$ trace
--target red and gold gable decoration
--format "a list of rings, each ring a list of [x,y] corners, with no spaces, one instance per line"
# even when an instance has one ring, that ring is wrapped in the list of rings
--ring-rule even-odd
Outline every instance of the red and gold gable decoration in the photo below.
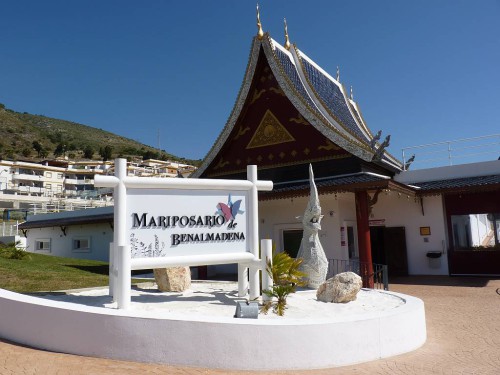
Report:
[[[210,166],[206,170],[205,177],[221,176],[244,172],[248,164],[255,164],[262,168],[268,169],[278,167],[308,163],[318,161],[345,158],[351,155],[330,141],[302,117],[280,88],[266,60],[261,54],[247,100],[229,137]]]

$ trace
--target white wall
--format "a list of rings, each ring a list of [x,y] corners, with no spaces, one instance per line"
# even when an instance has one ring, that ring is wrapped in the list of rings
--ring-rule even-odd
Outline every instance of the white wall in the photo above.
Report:
[[[385,219],[385,227],[392,227],[405,226],[408,261],[408,268],[409,274],[414,275],[424,274],[427,275],[448,275],[448,265],[446,251],[447,247],[446,245],[447,239],[445,227],[445,218],[442,200],[441,196],[424,197],[423,202],[424,214],[422,214],[422,209],[419,200],[415,201],[414,197],[401,196],[395,192],[389,192],[388,194],[380,193],[377,204],[373,207],[371,219]],[[441,256],[440,261],[434,260],[430,261],[425,254],[429,251],[443,251],[444,249],[445,253]],[[431,235],[425,236],[420,236],[420,227],[430,227]],[[439,268],[433,268],[437,263],[440,263]]]
[[[108,223],[96,224],[69,226],[66,229],[66,235],[64,235],[60,227],[36,228],[28,229],[27,238],[27,251],[31,252],[71,258],[88,259],[105,261],[109,261],[109,245],[113,240],[113,231]],[[76,237],[90,238],[90,251],[73,251],[73,241]],[[36,239],[50,239],[51,243],[51,247],[50,251],[37,251],[35,245]]]
[[[348,259],[347,248],[341,248],[340,237],[340,229],[341,223],[345,220],[355,220],[354,194],[331,194],[329,195],[320,195],[320,205],[324,216],[321,222],[322,229],[319,232],[320,240],[328,259]],[[301,218],[307,206],[308,201],[308,197],[301,197],[299,198],[274,200],[259,202],[260,228],[261,238],[271,238],[276,246],[277,251],[283,251],[282,232],[285,229],[302,229],[302,225]]]
[[[385,227],[405,227],[409,274],[448,275],[448,268],[446,245],[445,217],[441,196],[423,197],[424,216],[419,202],[412,197],[400,196],[396,192],[380,193],[377,204],[374,206],[370,220],[385,220]],[[340,234],[340,227],[346,222],[356,222],[354,193],[344,193],[340,194],[320,195],[320,203],[324,217],[321,223],[320,239],[328,259],[348,259],[347,247],[341,247]],[[285,199],[259,202],[260,226],[260,238],[271,238],[279,251],[283,250],[281,234],[283,229],[302,228],[301,220],[295,218],[302,215],[307,205],[308,197]],[[426,255],[428,251],[445,251],[439,259],[430,260]],[[431,227],[431,236],[420,236],[420,227]]]

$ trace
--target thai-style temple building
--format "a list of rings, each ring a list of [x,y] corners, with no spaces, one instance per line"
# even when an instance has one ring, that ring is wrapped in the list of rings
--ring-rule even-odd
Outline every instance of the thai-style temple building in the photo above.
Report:
[[[260,233],[262,238],[272,238],[278,250],[296,254],[301,238],[301,222],[297,218],[304,210],[309,192],[308,167],[312,163],[324,216],[320,238],[328,258],[388,264],[390,275],[428,274],[500,274],[500,251],[472,251],[479,246],[500,248],[500,162],[494,162],[483,172],[490,177],[478,176],[478,168],[471,168],[476,174],[460,180],[446,178],[448,168],[433,180],[425,172],[415,175],[405,171],[409,169],[386,150],[391,136],[381,137],[381,131],[372,132],[362,115],[359,105],[341,83],[338,69],[334,78],[295,45],[290,43],[285,20],[285,44],[281,45],[263,30],[257,13],[258,34],[253,39],[247,68],[235,105],[225,126],[193,177],[204,178],[246,179],[246,167],[250,164],[258,165],[259,179],[274,181],[274,191],[259,194]],[[485,220],[483,235],[474,242],[470,234],[472,228],[468,223],[479,218]],[[462,200],[464,194],[470,194],[471,200]],[[481,206],[480,212],[470,211]]]

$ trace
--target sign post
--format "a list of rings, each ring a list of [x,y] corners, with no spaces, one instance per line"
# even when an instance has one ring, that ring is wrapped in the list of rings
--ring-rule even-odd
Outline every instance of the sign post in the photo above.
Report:
[[[181,266],[213,265],[217,264],[238,263],[238,291],[240,296],[245,296],[250,288],[249,299],[257,299],[260,295],[259,272],[263,268],[259,256],[258,203],[258,190],[271,191],[274,184],[270,181],[257,181],[257,167],[253,165],[247,167],[247,180],[223,180],[132,177],[127,176],[126,159],[115,159],[115,176],[95,175],[95,187],[114,187],[114,236],[110,259],[110,291],[119,309],[126,309],[130,306],[131,270]],[[250,278],[248,286],[248,269]]]

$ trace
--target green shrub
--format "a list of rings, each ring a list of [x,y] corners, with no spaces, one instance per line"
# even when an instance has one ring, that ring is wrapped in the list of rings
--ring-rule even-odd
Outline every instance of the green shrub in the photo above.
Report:
[[[267,272],[273,281],[273,286],[269,289],[263,290],[264,294],[271,298],[271,300],[266,302],[260,310],[266,315],[272,306],[273,312],[280,316],[284,315],[287,303],[287,297],[292,293],[296,293],[296,287],[306,285],[303,279],[306,275],[298,269],[304,259],[301,258],[291,258],[286,252],[278,253],[273,254],[272,262],[268,261],[266,269]]]
[[[21,260],[27,258],[25,259],[30,259],[29,253],[23,249],[22,248],[18,248],[19,242],[15,243],[10,243],[6,245],[0,243],[0,255],[5,258],[10,259]]]

